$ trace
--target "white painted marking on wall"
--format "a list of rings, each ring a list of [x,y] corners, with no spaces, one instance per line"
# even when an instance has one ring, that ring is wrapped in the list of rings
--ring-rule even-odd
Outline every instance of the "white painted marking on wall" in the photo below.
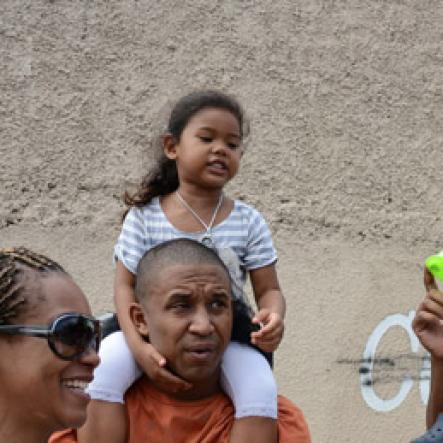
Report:
[[[380,398],[376,393],[373,386],[373,380],[372,376],[374,361],[379,343],[383,336],[393,327],[399,327],[404,329],[409,336],[411,350],[414,354],[418,352],[420,345],[419,341],[412,329],[412,321],[415,315],[415,311],[410,311],[407,315],[399,314],[389,315],[378,324],[368,338],[363,355],[363,360],[367,370],[365,373],[360,372],[361,391],[363,398],[368,406],[374,410],[380,412],[388,412],[398,408],[408,395],[414,384],[414,380],[409,376],[405,376],[400,385],[399,391],[394,397],[387,399]],[[422,403],[426,405],[429,393],[430,359],[425,355],[419,377],[419,383],[420,395]]]

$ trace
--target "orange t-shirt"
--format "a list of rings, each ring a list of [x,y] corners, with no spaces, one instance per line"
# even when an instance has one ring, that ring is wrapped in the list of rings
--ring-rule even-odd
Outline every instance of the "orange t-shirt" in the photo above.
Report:
[[[234,421],[234,412],[232,404],[227,396],[220,393],[203,400],[186,402],[175,400],[158,390],[144,377],[129,390],[126,396],[126,404],[129,420],[129,443],[228,443],[232,426]],[[285,397],[279,396],[278,401],[278,421],[279,443],[311,443],[310,435],[307,424],[301,411]],[[68,430],[53,435],[48,443],[76,443],[76,430]]]

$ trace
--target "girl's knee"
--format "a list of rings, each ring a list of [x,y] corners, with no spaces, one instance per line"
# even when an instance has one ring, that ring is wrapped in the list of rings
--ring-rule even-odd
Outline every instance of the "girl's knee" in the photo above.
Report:
[[[99,365],[94,372],[94,379],[90,384],[88,390],[92,398],[99,400],[122,403],[125,392],[140,375],[141,373],[121,331],[109,335],[103,341],[99,353],[101,361]]]

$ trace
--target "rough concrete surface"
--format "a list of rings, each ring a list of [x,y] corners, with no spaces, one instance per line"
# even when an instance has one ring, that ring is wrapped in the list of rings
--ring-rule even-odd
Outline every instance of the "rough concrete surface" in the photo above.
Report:
[[[394,398],[408,373],[416,381],[404,401],[390,412],[376,412],[363,401],[359,371],[367,339],[376,326],[388,315],[413,311],[423,294],[420,271],[425,256],[443,247],[443,2],[436,0],[282,0],[176,1],[120,0],[1,0],[0,17],[0,245],[24,244],[59,259],[72,273],[90,297],[96,313],[112,307],[112,248],[119,231],[123,190],[140,177],[150,161],[149,141],[159,130],[166,107],[183,94],[198,87],[215,87],[234,93],[243,103],[251,120],[252,134],[240,173],[229,188],[229,193],[256,206],[268,219],[280,254],[279,273],[288,302],[287,333],[277,357],[276,372],[281,391],[302,407],[310,424],[314,442],[406,442],[424,431],[424,407],[420,399],[417,363],[398,359],[411,352],[408,336],[396,327],[383,338],[379,351],[402,366],[395,374],[384,371],[382,359],[377,368],[380,383],[373,386],[380,398]]]

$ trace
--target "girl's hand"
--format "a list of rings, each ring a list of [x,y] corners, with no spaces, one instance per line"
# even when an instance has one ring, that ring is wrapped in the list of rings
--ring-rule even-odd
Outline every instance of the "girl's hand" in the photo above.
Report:
[[[167,361],[149,342],[144,342],[141,349],[137,352],[136,359],[141,368],[148,376],[152,380],[163,390],[170,393],[175,393],[189,389],[193,386],[188,382],[175,375],[166,368]]]
[[[253,323],[262,325],[262,328],[258,331],[251,333],[251,342],[265,352],[272,352],[276,350],[282,339],[284,330],[284,323],[281,315],[275,312],[272,312],[268,309],[264,308],[259,310],[252,320]]]

